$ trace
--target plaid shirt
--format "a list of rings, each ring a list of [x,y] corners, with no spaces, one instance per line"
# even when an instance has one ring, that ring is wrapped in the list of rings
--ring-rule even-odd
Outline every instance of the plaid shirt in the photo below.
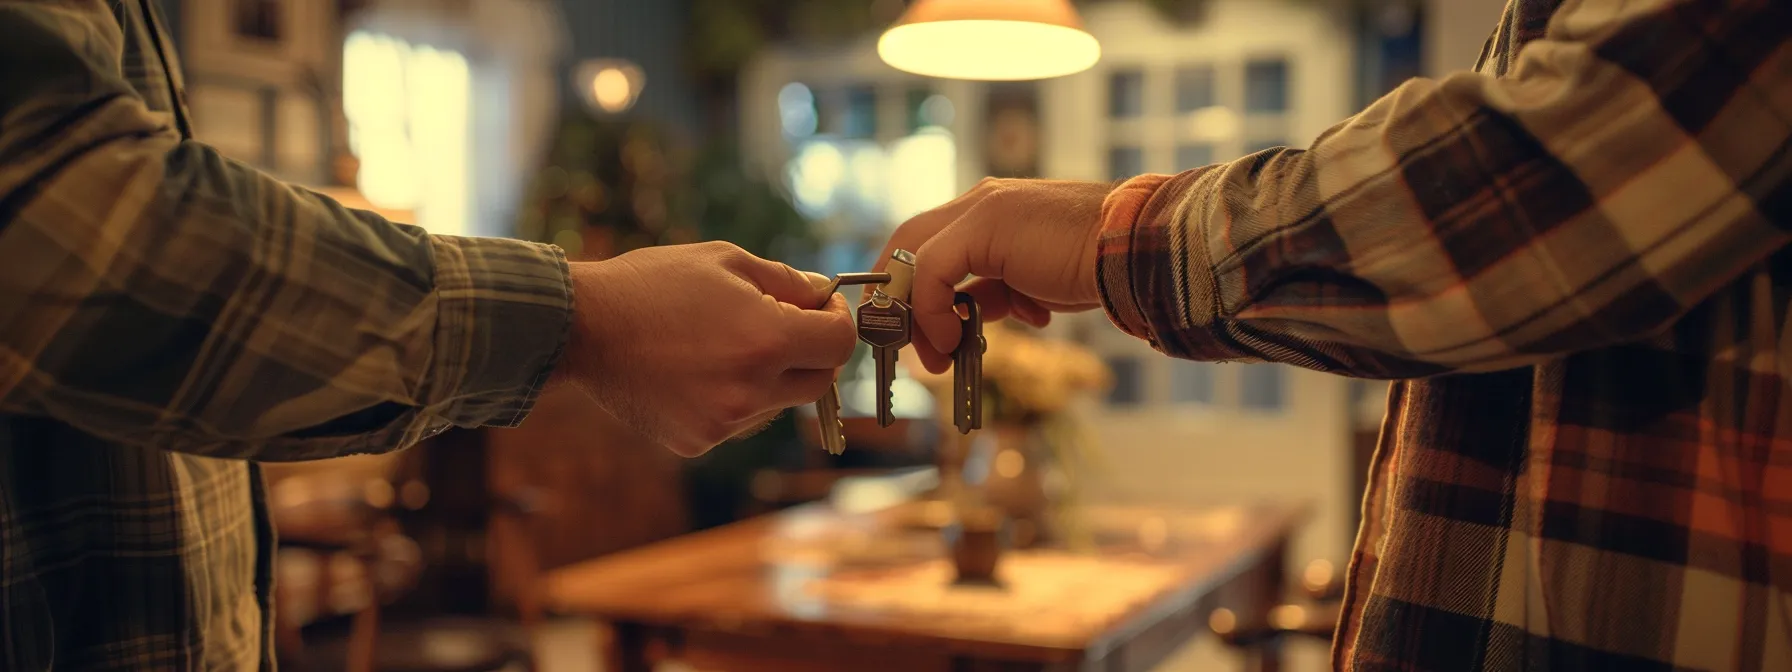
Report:
[[[237,670],[271,667],[269,620],[271,542],[256,461],[307,460],[395,449],[450,426],[510,425],[522,418],[558,355],[571,315],[566,263],[557,248],[518,241],[431,236],[274,180],[190,140],[175,57],[149,0],[0,0],[0,668],[9,672],[100,669]]]
[[[1408,82],[1302,150],[1278,149],[1173,176],[1146,176],[1125,183],[1107,202],[1097,269],[1114,323],[1170,355],[1199,360],[1272,361],[1363,377],[1397,379],[1374,466],[1334,655],[1336,668],[1370,670],[1579,669],[1792,670],[1792,357],[1779,352],[1792,341],[1792,247],[1792,3],[1779,0],[1512,0],[1475,73]]]

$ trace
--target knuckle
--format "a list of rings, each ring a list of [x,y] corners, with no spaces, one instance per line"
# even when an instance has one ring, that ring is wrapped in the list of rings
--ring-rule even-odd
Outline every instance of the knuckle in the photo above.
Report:
[[[746,261],[750,255],[742,248],[732,242],[724,241],[710,241],[701,244],[706,252],[715,257],[722,263],[738,263]]]
[[[717,441],[725,440],[728,426],[753,417],[757,412],[757,406],[754,402],[753,395],[742,389],[733,389],[718,395],[711,405],[713,411],[709,429],[713,432],[720,431],[723,435]]]
[[[740,363],[752,366],[770,365],[788,349],[790,336],[782,332],[773,330],[759,330],[742,338],[738,355]]]

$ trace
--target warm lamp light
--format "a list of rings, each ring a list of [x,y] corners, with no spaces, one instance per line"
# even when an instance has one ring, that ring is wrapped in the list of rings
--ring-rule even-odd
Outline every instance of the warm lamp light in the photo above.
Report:
[[[581,63],[575,75],[575,82],[586,103],[596,111],[609,114],[621,113],[631,108],[638,98],[645,84],[645,77],[640,68],[632,63],[617,59],[602,59]]]
[[[1068,0],[915,0],[897,23],[882,35],[877,46],[880,57],[891,66],[910,73],[941,78],[993,81],[1031,80],[1063,76],[1087,70],[1101,58],[1098,40],[1083,29],[1081,19]]]

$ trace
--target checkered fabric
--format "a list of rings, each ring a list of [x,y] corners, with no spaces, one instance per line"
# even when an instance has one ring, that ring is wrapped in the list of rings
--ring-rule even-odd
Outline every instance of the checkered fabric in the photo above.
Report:
[[[0,0],[0,671],[271,669],[269,612],[272,540],[256,461],[304,460],[391,450],[448,427],[517,424],[527,411],[559,353],[571,316],[567,265],[558,248],[515,241],[433,236],[273,180],[190,139],[176,58],[150,0]]]
[[[1410,81],[1301,149],[1277,149],[1172,176],[1143,176],[1123,184],[1107,202],[1098,267],[1108,314],[1118,326],[1173,356],[1202,360],[1279,362],[1355,376],[1394,379],[1333,657],[1336,668],[1358,670],[1594,669],[1789,670],[1792,663],[1792,362],[1788,302],[1792,297],[1792,143],[1792,3],[1776,0],[1512,0],[1474,73]]]

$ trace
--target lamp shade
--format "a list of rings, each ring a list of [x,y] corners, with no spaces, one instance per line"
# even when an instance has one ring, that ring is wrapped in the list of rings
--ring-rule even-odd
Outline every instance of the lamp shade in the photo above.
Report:
[[[910,73],[942,78],[991,81],[1033,80],[1069,75],[1091,68],[1100,58],[1099,42],[1083,29],[1081,19],[1069,0],[915,0],[896,24],[882,35],[877,46],[880,57],[891,66]]]

